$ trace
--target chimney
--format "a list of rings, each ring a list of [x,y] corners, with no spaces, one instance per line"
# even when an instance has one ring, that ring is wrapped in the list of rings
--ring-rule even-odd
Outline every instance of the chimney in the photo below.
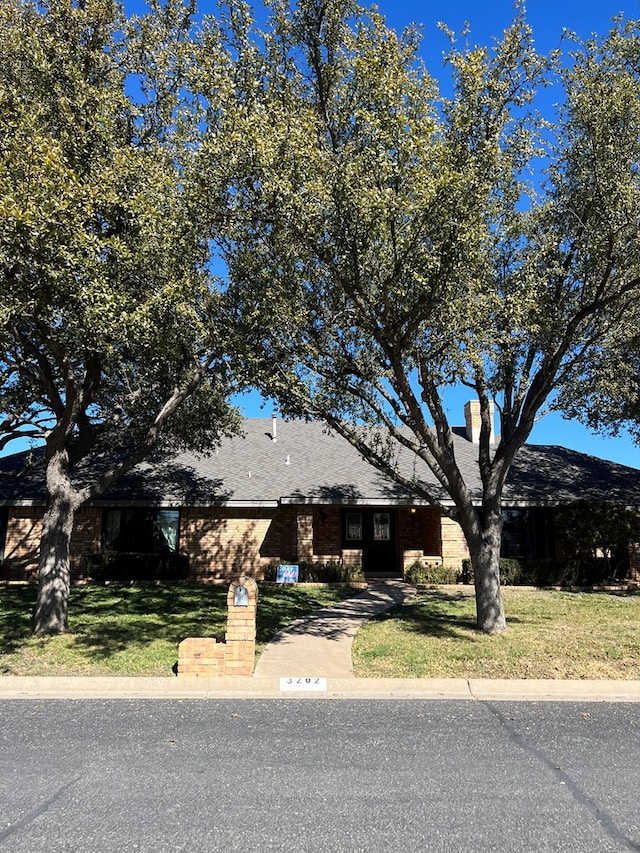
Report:
[[[271,437],[273,442],[277,442],[277,412],[273,412],[272,417],[272,433]]]
[[[466,403],[464,409],[466,432],[467,439],[474,444],[479,444],[481,427],[481,415],[480,402],[477,400],[473,400]],[[494,411],[494,402],[490,401],[491,430],[490,439],[491,444],[495,444]]]

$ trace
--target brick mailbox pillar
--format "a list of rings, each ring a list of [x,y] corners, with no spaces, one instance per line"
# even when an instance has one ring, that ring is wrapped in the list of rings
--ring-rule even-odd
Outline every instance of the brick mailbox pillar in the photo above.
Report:
[[[221,677],[230,675],[251,676],[254,668],[258,588],[254,578],[243,576],[231,582],[227,595],[227,629],[224,642],[219,642],[212,638],[187,638],[179,644],[178,655],[178,677]]]

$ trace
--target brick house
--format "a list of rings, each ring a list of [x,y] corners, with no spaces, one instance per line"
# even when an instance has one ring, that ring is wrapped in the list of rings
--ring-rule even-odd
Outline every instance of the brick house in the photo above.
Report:
[[[274,419],[246,419],[242,435],[227,440],[207,458],[187,453],[157,455],[117,482],[102,498],[78,510],[72,543],[72,566],[75,576],[83,574],[83,557],[105,550],[136,552],[174,552],[188,555],[190,577],[201,580],[229,578],[243,572],[259,578],[267,565],[276,562],[342,562],[362,565],[367,576],[400,576],[404,568],[417,560],[457,567],[468,554],[460,527],[431,506],[421,503],[364,461],[351,446],[316,422],[285,421]],[[504,491],[504,556],[546,558],[554,556],[553,507],[582,498],[640,507],[639,471],[556,446],[526,445],[518,455]],[[37,572],[40,529],[46,502],[42,466],[36,461],[25,477],[14,476],[23,467],[25,453],[0,458],[0,579],[29,579]],[[466,407],[466,426],[454,431],[456,455],[472,490],[480,494],[474,411]],[[422,468],[419,474],[438,495],[442,487]],[[400,456],[398,464],[413,472],[415,460]]]

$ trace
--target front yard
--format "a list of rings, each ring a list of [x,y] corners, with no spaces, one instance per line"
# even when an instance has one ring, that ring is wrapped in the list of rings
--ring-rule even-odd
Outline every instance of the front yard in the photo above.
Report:
[[[396,677],[640,679],[640,594],[624,593],[546,591],[508,587],[502,589],[509,628],[503,636],[487,637],[474,630],[475,610],[472,587],[456,586],[426,590],[403,606],[367,623],[356,636],[353,648],[355,674],[360,677]],[[28,586],[0,586],[0,675],[107,675],[172,676],[179,642],[187,636],[223,636],[226,625],[226,585],[76,586],[71,592],[69,634],[43,640],[32,637],[30,623],[36,588]],[[358,594],[359,590],[342,587],[281,587],[261,583],[257,623],[257,653],[285,625],[324,606]]]
[[[228,585],[166,585],[85,585],[72,588],[69,609],[69,634],[39,640],[31,635],[31,619],[37,590],[32,586],[0,586],[0,675],[94,675],[172,676],[180,640],[190,636],[223,637],[226,627],[226,600]],[[343,587],[280,587],[261,584],[257,623],[257,647],[258,653],[278,630],[298,618],[359,592]]]
[[[633,679],[640,678],[640,593],[564,592],[503,587],[503,596],[508,628],[504,635],[489,637],[475,631],[475,606],[472,587],[459,586],[434,589],[421,593],[399,610],[394,610],[366,624],[356,636],[353,649],[355,672],[360,677],[399,677]]]

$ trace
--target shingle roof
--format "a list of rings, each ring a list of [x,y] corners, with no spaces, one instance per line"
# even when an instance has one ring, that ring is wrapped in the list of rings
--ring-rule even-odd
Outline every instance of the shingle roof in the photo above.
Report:
[[[316,422],[278,421],[276,442],[271,435],[272,419],[246,419],[242,436],[227,439],[209,456],[198,456],[191,453],[158,453],[116,482],[101,499],[100,503],[159,502],[176,505],[194,505],[228,503],[235,506],[264,504],[316,502],[333,503],[411,503],[415,500],[408,492],[372,467],[346,442]],[[526,503],[535,505],[583,499],[598,501],[607,500],[640,507],[640,471],[556,446],[526,445],[517,455],[504,492],[504,504]],[[0,458],[0,502],[6,504],[21,502],[44,503],[46,499],[41,457],[25,477],[5,476],[21,469],[25,454]],[[454,439],[456,456],[472,493],[479,498],[480,486],[476,447],[457,429]],[[406,452],[397,461],[404,473],[417,478],[435,494],[443,493],[430,471]]]

